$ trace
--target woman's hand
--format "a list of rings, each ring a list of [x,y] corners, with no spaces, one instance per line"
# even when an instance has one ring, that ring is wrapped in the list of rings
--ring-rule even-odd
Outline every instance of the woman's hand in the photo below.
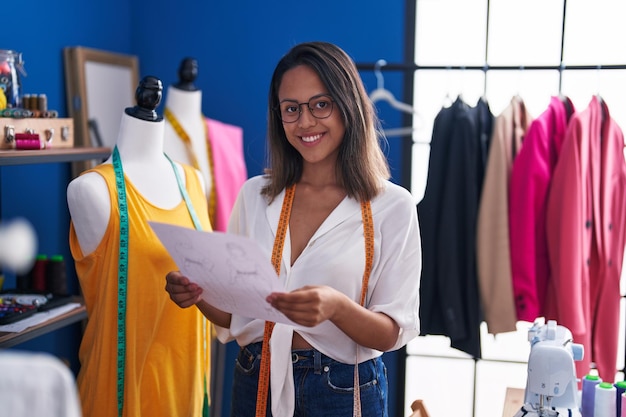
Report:
[[[170,299],[176,303],[180,308],[186,308],[195,305],[205,317],[218,326],[225,328],[230,328],[231,314],[218,309],[212,306],[202,299],[201,295],[203,291],[201,287],[192,282],[179,271],[171,271],[166,276],[166,283],[165,290],[169,293]]]
[[[399,327],[394,320],[385,314],[368,310],[349,298],[344,294],[328,286],[306,286],[288,293],[271,293],[265,300],[295,323],[303,326],[312,327],[329,320],[359,345],[379,350],[384,352],[390,349],[395,345],[399,332]]]
[[[305,286],[301,288],[288,293],[271,293],[266,300],[275,308],[281,312],[289,319],[298,324],[309,327],[313,327],[325,321],[333,318],[341,298],[345,298],[345,296],[334,289],[326,286]]]
[[[202,289],[197,284],[193,283],[179,271],[171,271],[166,276],[166,283],[165,290],[169,293],[170,299],[176,303],[180,308],[186,308],[196,304],[201,300]]]

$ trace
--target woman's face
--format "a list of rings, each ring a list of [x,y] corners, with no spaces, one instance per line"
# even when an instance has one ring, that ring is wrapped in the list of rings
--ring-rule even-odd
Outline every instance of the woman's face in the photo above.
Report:
[[[345,127],[339,109],[320,78],[314,70],[305,65],[300,65],[285,72],[278,90],[278,99],[283,115],[282,119],[286,136],[289,142],[302,156],[305,164],[312,164],[329,163],[334,166],[340,145],[344,137]],[[288,120],[287,113],[294,119],[299,115],[296,121],[289,123],[284,120]],[[332,110],[328,116],[328,109]],[[313,113],[309,108],[313,108]]]

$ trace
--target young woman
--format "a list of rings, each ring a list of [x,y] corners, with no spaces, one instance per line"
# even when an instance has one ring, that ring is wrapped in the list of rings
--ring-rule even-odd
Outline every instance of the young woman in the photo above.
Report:
[[[419,333],[419,289],[421,266],[421,248],[415,201],[407,190],[389,181],[389,169],[379,144],[379,123],[353,61],[342,49],[330,43],[313,42],[296,45],[279,62],[272,77],[269,93],[269,165],[266,174],[249,179],[241,189],[230,219],[229,232],[247,236],[257,241],[272,261],[286,291],[268,295],[266,301],[296,325],[276,324],[221,311],[202,300],[202,289],[176,270],[167,274],[166,288],[172,300],[184,308],[196,305],[217,327],[218,336],[223,343],[235,339],[241,347],[235,368],[231,415],[241,417],[258,415],[289,416],[347,416],[359,409],[362,416],[387,416],[387,376],[381,353],[400,348]]]

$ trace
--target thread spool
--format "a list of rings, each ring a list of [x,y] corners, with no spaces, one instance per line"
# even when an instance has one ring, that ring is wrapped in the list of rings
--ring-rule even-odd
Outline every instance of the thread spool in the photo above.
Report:
[[[67,295],[67,282],[66,267],[64,259],[62,255],[52,255],[49,259],[46,266],[46,291],[58,295]]]
[[[37,108],[40,112],[44,112],[48,111],[47,100],[47,98],[46,94],[39,94],[37,98]]]
[[[46,267],[48,260],[47,255],[39,254],[36,258],[32,271],[31,276],[31,285],[33,290],[44,292],[46,289]]]
[[[582,385],[581,413],[581,417],[594,417],[594,409],[595,389],[598,384],[602,382],[602,379],[597,375],[592,374],[588,374],[583,378]]]
[[[23,94],[21,100],[23,108],[30,109],[30,99],[31,95],[29,94]]]
[[[30,100],[29,104],[27,108],[32,111],[37,110],[38,106],[38,98],[37,94],[31,94],[30,96]]]
[[[614,384],[614,385],[616,389],[616,416],[619,417],[625,412],[623,411],[622,410],[622,405],[623,401],[622,398],[624,394],[626,391],[626,381],[619,381]]]
[[[38,150],[42,149],[41,145],[41,141],[38,139],[27,138],[23,139],[16,139],[15,142],[15,149],[20,150]]]
[[[595,386],[595,393],[593,417],[611,417],[616,416],[616,404],[615,400],[616,394],[616,388],[612,383],[606,382],[602,382]]]
[[[626,393],[623,393],[621,397],[621,415],[618,417],[626,417]]]

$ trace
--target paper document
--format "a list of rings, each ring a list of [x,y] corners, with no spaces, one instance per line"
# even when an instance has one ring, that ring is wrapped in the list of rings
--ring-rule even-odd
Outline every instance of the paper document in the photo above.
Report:
[[[227,312],[246,317],[290,324],[294,324],[265,300],[271,292],[283,292],[284,289],[270,261],[254,240],[242,236],[220,232],[207,232],[174,225],[155,222],[148,222],[183,274],[203,289],[202,298],[213,306]]]

